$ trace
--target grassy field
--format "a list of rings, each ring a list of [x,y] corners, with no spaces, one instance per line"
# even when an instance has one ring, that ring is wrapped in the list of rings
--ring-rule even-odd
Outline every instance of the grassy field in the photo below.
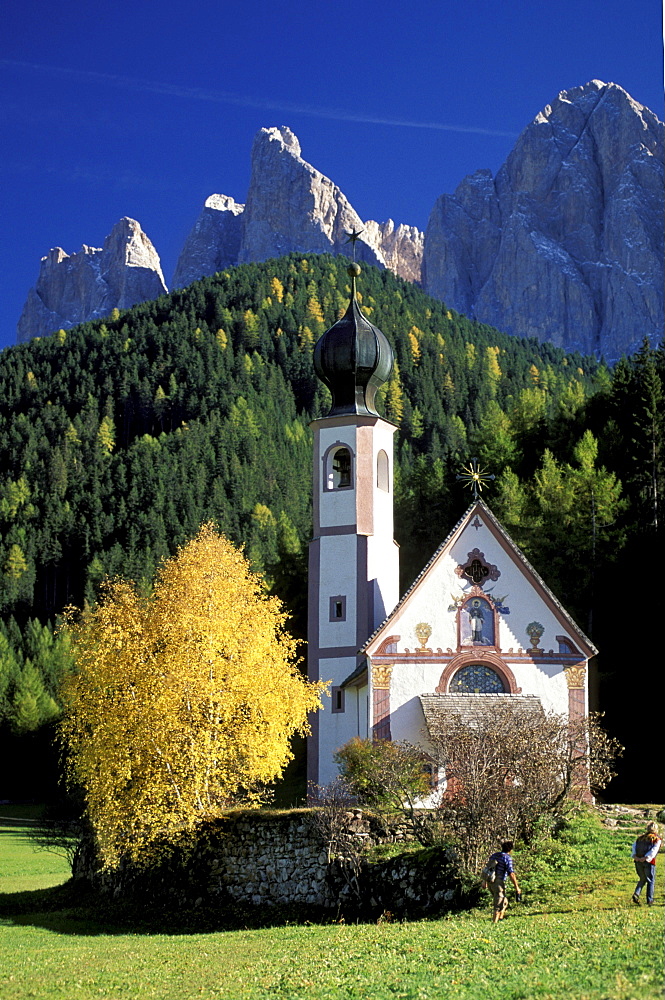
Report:
[[[636,908],[629,900],[635,883],[629,850],[636,828],[631,819],[612,831],[602,828],[595,817],[581,817],[557,839],[536,852],[515,853],[526,902],[511,907],[503,923],[491,926],[489,906],[433,921],[347,925],[332,922],[324,925],[292,924],[222,931],[200,929],[214,920],[214,913],[138,917],[73,892],[71,885],[60,885],[69,875],[63,859],[33,850],[23,825],[0,820],[0,995],[3,1000],[44,998],[192,1000],[199,997],[226,1000],[397,1000],[635,1000],[653,1000],[662,996],[663,884],[659,869],[656,906]]]

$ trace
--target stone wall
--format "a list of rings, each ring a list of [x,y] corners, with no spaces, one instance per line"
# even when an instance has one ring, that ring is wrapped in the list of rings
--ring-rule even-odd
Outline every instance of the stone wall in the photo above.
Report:
[[[367,859],[329,858],[328,845],[314,821],[314,811],[305,809],[285,812],[242,811],[201,827],[195,838],[165,846],[157,862],[145,869],[125,863],[112,872],[99,872],[90,843],[83,845],[75,861],[74,877],[89,879],[102,892],[149,901],[168,901],[177,906],[239,904],[244,906],[295,909],[299,911],[336,911],[355,916],[369,916],[389,912],[396,915],[428,914],[459,905],[461,890],[452,855],[440,847],[406,854],[383,862],[369,863]],[[354,809],[348,816],[349,843],[357,842],[360,849],[381,843],[411,840],[406,824],[397,823],[387,827],[370,815]]]
[[[209,891],[215,894],[225,890],[233,899],[259,905],[288,905],[301,903],[325,907],[331,901],[327,883],[328,857],[326,846],[304,813],[264,818],[257,812],[238,819],[222,838],[211,846]]]

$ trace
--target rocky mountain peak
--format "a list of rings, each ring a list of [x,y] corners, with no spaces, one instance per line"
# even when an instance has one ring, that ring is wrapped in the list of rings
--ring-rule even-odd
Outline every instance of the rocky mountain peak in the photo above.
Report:
[[[525,128],[496,177],[484,170],[464,179],[453,195],[441,195],[432,210],[425,238],[423,281],[425,289],[460,312],[514,334],[530,336],[611,360],[636,349],[647,331],[657,340],[663,325],[663,126],[651,111],[634,101],[620,86],[596,80],[563,92]]]
[[[182,287],[201,277],[238,263],[259,261],[293,252],[326,252],[352,254],[346,232],[363,230],[355,249],[358,259],[389,268],[409,280],[419,280],[424,235],[414,227],[386,223],[364,222],[339,188],[331,180],[302,158],[300,142],[289,127],[261,128],[254,138],[251,156],[251,175],[246,204],[242,205],[225,195],[210,195],[183,248],[173,278],[173,287]]]
[[[126,309],[144,300],[155,298],[167,291],[157,251],[136,220],[123,218],[114,226],[101,249],[84,245],[79,252],[69,255],[61,248],[54,248],[42,259],[37,284],[30,291],[18,324],[17,342],[23,342],[35,336],[47,335],[60,328],[66,329],[76,324],[108,315],[114,307]]]
[[[208,197],[204,203],[204,207],[218,211],[229,211],[236,216],[244,210],[244,204],[237,203],[232,197],[219,194],[213,194]]]
[[[291,252],[340,252],[346,244],[346,231],[364,229],[361,218],[338,187],[328,178],[300,157],[300,144],[289,128],[283,127],[260,129],[252,146],[250,183],[244,215],[244,225],[239,262],[259,261]],[[356,246],[359,258],[385,267],[384,259],[378,248],[361,239]]]
[[[244,205],[236,202],[232,197],[219,194],[213,194],[206,199],[202,212],[186,240],[177,262],[172,281],[172,287],[179,288],[184,287],[203,277],[237,264],[242,236]]]
[[[513,334],[547,340],[565,348],[613,359],[637,349],[645,334],[657,343],[663,330],[663,124],[617,84],[594,80],[558,94],[524,129],[497,175],[484,168],[463,179],[453,194],[442,194],[433,208],[425,235],[413,226],[364,220],[335,183],[303,158],[299,140],[288,126],[262,128],[255,136],[251,156],[251,178],[245,204],[225,194],[210,194],[183,248],[172,280],[176,288],[231,266],[296,252],[353,254],[346,233],[362,230],[354,251],[359,260],[389,268],[407,280],[421,282],[425,290],[459,312]],[[84,246],[71,256],[56,247],[42,261],[38,283],[30,292],[19,323],[19,340],[71,325],[156,296],[166,290],[158,256],[137,221],[122,218],[100,248]]]
[[[154,272],[160,280],[163,287],[162,291],[167,291],[162,272],[160,259],[152,243],[137,221],[127,217],[123,217],[114,226],[104,242],[102,264],[102,270],[108,273],[113,268],[118,269],[123,267],[142,269],[148,272]],[[126,309],[130,306],[121,306]]]
[[[402,224],[396,225],[391,218],[382,224],[371,220],[364,223],[365,231],[363,235],[369,244],[379,250],[385,262],[385,266],[399,276],[411,282],[420,282],[424,245],[424,233],[415,227]]]
[[[300,159],[301,155],[301,147],[298,139],[288,126],[262,128],[257,133],[254,140],[254,146],[262,144],[266,142],[270,143],[275,142],[280,143],[284,147],[285,151]]]

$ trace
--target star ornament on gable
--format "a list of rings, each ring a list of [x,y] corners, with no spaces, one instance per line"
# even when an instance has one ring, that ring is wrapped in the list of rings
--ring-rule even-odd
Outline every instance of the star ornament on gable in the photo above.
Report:
[[[462,473],[457,475],[456,479],[473,490],[473,497],[476,501],[481,493],[483,487],[496,478],[494,474],[490,474],[479,467],[477,458],[472,458],[468,466],[463,469]]]

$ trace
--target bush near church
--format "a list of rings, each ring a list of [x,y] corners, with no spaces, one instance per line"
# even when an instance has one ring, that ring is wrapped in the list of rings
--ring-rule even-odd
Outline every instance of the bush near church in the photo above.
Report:
[[[464,870],[473,874],[502,839],[518,838],[527,844],[552,825],[569,804],[583,800],[590,784],[592,791],[601,791],[615,774],[614,765],[624,748],[603,730],[598,713],[572,722],[565,716],[540,710],[526,712],[519,706],[506,703],[478,711],[474,726],[451,712],[439,728],[430,730],[427,756],[421,747],[389,741],[351,740],[336,755],[344,781],[361,802],[393,812],[402,809],[420,843],[432,844],[443,837],[455,843]],[[424,762],[446,779],[445,791],[434,809],[417,809],[418,796],[423,798]]]

